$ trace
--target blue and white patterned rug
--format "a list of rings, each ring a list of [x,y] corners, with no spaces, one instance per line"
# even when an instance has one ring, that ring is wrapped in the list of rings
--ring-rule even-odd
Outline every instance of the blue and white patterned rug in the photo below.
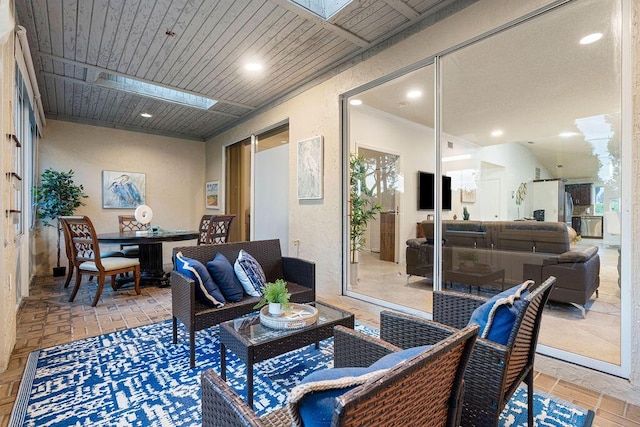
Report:
[[[197,365],[195,369],[189,369],[188,336],[182,327],[179,344],[173,346],[171,321],[158,323],[82,340],[37,351],[30,354],[10,421],[9,426],[184,426],[201,425],[200,398],[200,374],[203,370],[212,369],[219,373],[218,327],[198,332],[196,337]],[[303,377],[314,370],[332,366],[332,339],[321,342],[319,351],[313,345],[255,365],[254,381],[254,403],[257,414],[261,415],[285,405],[288,391]],[[536,391],[535,400],[536,425],[548,426],[590,426],[594,413]],[[526,425],[526,392],[520,389],[503,413],[501,425],[508,427]],[[232,354],[227,353],[227,380],[240,396],[246,396],[245,365]],[[376,336],[377,330],[358,325],[357,329]]]

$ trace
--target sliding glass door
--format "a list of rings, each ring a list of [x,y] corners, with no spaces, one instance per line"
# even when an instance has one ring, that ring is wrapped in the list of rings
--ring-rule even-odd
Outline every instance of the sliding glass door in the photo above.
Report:
[[[410,312],[430,313],[432,289],[450,289],[489,296],[529,278],[540,281],[551,275],[557,276],[556,287],[545,310],[539,342],[543,353],[623,376],[621,297],[625,284],[621,282],[621,246],[623,201],[622,170],[622,2],[618,0],[577,0],[541,13],[450,51],[408,71],[347,94],[346,101],[357,101],[347,106],[348,150],[357,154],[359,146],[400,155],[398,189],[402,201],[395,230],[400,240],[399,258],[386,262],[371,246],[362,248],[357,279],[344,288],[346,294]],[[435,224],[439,224],[443,245],[441,251],[434,247]]]

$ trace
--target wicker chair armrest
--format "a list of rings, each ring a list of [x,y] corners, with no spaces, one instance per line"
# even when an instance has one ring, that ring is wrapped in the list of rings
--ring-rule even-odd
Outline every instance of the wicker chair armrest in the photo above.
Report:
[[[425,345],[432,345],[448,337],[457,331],[455,329],[429,320],[413,316],[394,312],[384,311],[380,313],[380,338],[389,343],[404,349],[414,347]]]
[[[487,298],[453,291],[433,291],[433,317],[434,321],[459,329],[466,326],[474,310],[488,300]]]
[[[315,290],[316,278],[315,263],[298,258],[288,257],[282,257],[282,262],[284,278],[286,280]]]
[[[202,425],[205,427],[212,427],[227,426],[231,427],[252,426],[262,426],[264,425],[255,413],[241,397],[237,394],[212,370],[206,370],[201,375],[201,380],[202,396],[201,400],[202,416]]]
[[[401,348],[390,344],[378,338],[366,335],[343,326],[334,326],[334,367],[367,367],[378,360],[385,355],[402,350]]]
[[[195,282],[177,271],[172,271],[170,277],[172,297],[172,311],[174,316],[181,319],[185,318],[185,316],[192,317],[194,309],[192,306],[192,301],[195,301]]]

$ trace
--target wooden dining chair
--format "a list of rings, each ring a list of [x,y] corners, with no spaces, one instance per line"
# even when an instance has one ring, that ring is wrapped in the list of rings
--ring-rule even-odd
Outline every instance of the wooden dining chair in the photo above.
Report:
[[[64,285],[66,289],[69,285],[74,272],[76,269],[74,262],[74,259],[71,235],[66,222],[61,219],[60,222],[63,230],[63,234],[65,241],[65,248],[66,254],[68,261],[68,265],[67,274]],[[100,256],[101,258],[120,257],[124,257],[124,254],[120,251],[115,251],[111,250],[109,251],[101,251]],[[89,281],[93,280],[93,276],[91,274],[89,277]],[[78,216],[77,218],[82,218]]]
[[[135,259],[120,257],[101,258],[100,251],[94,226],[88,216],[63,216],[59,218],[66,228],[71,245],[72,257],[76,273],[75,285],[68,302],[73,302],[79,289],[83,274],[98,276],[98,287],[92,305],[96,306],[101,295],[107,276],[111,276],[111,287],[117,291],[116,275],[133,271],[136,294],[141,294],[139,286],[140,278],[140,263]]]
[[[213,215],[203,215],[201,218],[198,230],[199,232],[197,243],[197,245],[207,244],[208,240],[208,236],[210,223]]]
[[[134,215],[119,215],[118,218],[119,225],[119,229],[120,233],[134,231],[146,231],[151,224],[143,224],[137,221]],[[120,244],[120,249],[126,258],[139,258],[139,246],[136,244]]]
[[[231,223],[235,217],[235,215],[214,215],[209,222],[209,225],[207,241],[208,244],[216,244],[227,243],[228,237],[229,236]]]

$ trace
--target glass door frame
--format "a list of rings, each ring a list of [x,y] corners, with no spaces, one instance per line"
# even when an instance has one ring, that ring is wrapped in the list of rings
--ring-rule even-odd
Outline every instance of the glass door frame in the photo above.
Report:
[[[516,26],[531,19],[552,11],[559,7],[580,0],[564,0],[553,3],[469,40],[447,49],[422,61],[401,69],[393,73],[341,94],[339,99],[341,111],[340,124],[342,147],[342,175],[343,179],[342,210],[343,259],[342,294],[396,310],[429,318],[430,314],[365,296],[349,291],[349,202],[348,185],[350,141],[349,136],[349,98],[370,89],[425,66],[435,64],[435,123],[434,127],[435,153],[435,175],[440,176],[442,167],[440,143],[442,138],[441,119],[441,73],[439,61],[441,57]],[[632,147],[633,141],[632,92],[633,70],[632,57],[632,0],[619,0],[622,7],[621,25],[622,29],[621,66],[621,148],[622,152],[621,167],[621,227],[626,230],[632,230],[631,200],[632,188],[623,184],[632,182]],[[622,285],[620,291],[620,320],[621,324],[620,351],[621,360],[619,365],[601,361],[563,350],[539,344],[537,349],[539,353],[624,378],[629,378],[631,373],[632,311],[631,291],[632,241],[631,233],[621,233],[621,256],[620,277]],[[442,210],[440,204],[442,187],[438,179],[435,192],[436,198],[434,241],[441,241]],[[434,290],[441,288],[442,278],[442,248],[437,244],[434,248]]]

